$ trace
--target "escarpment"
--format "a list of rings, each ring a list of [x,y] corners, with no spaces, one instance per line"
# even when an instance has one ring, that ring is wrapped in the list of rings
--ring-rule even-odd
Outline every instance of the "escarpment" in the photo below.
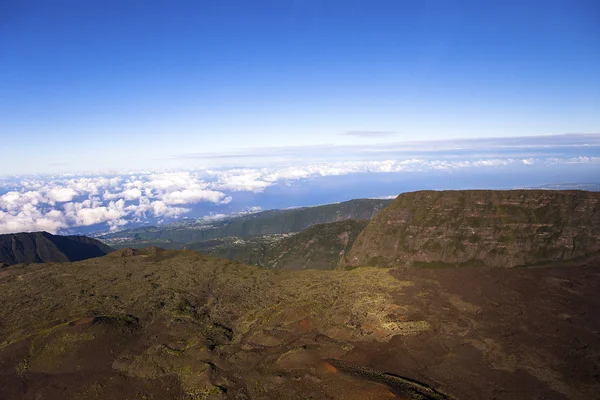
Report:
[[[422,191],[402,194],[388,207],[374,217],[357,239],[345,260],[345,266],[373,265],[378,266],[408,265],[429,267],[452,266],[477,266],[510,267],[570,261],[597,256],[600,251],[600,193],[581,191],[521,190],[494,191],[483,190],[461,191]]]

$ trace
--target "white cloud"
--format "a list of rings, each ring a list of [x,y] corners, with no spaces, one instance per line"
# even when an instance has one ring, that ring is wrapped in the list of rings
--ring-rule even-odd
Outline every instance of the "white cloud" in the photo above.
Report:
[[[562,158],[549,158],[545,160],[545,163],[549,165],[558,164],[596,164],[600,163],[600,157],[589,157],[581,156],[579,157],[574,157],[566,159]]]
[[[170,191],[178,190],[186,188],[190,185],[198,183],[198,177],[190,172],[172,172],[170,173],[153,174],[148,176],[148,181],[144,183],[144,187],[152,189],[156,189],[169,192]]]
[[[124,209],[125,203],[123,199],[116,201],[111,201],[107,206],[102,206],[92,207],[92,202],[89,200],[79,203],[68,203],[63,206],[66,219],[71,222],[73,226],[89,226],[106,222],[116,221],[126,216],[127,213]]]
[[[223,204],[231,201],[231,197],[222,192],[210,188],[198,173],[183,172],[157,174],[151,173],[128,176],[55,177],[45,178],[25,178],[15,183],[19,190],[10,191],[0,195],[0,232],[4,233],[8,232],[45,230],[53,233],[70,227],[89,226],[105,223],[114,229],[133,220],[144,221],[147,217],[178,218],[191,210],[183,205],[205,202]],[[84,200],[73,202],[80,195]]]
[[[478,167],[494,167],[505,166],[515,163],[514,159],[485,159],[473,161],[458,161],[415,159],[399,160],[363,161],[321,163],[291,166],[279,168],[243,169],[236,169],[224,171],[208,171],[217,180],[211,184],[212,188],[220,190],[261,192],[274,184],[317,177],[338,176],[359,173],[386,173],[409,172],[422,172],[434,170],[451,170]]]
[[[61,212],[56,210],[52,210],[46,213],[42,212],[34,203],[27,203],[22,205],[21,209],[17,211],[7,212],[0,209],[0,233],[7,233],[27,231],[46,231],[54,233],[61,229],[66,228],[67,225]]]
[[[228,204],[238,192],[260,193],[275,185],[293,185],[299,181],[315,178],[368,173],[390,173],[440,171],[453,171],[477,168],[493,168],[528,165],[581,164],[600,164],[600,157],[581,156],[566,158],[520,158],[500,157],[457,159],[406,158],[369,161],[342,161],[292,165],[264,168],[238,168],[219,170],[208,170],[165,172],[144,171],[126,175],[30,177],[4,179],[0,191],[0,233],[23,231],[46,230],[53,233],[69,228],[107,223],[112,230],[133,221],[142,222],[151,219],[169,219],[178,218],[193,210],[192,205],[203,202],[216,205]]]
[[[567,163],[574,163],[589,164],[593,164],[600,163],[600,157],[575,157],[568,160]]]
[[[216,203],[220,203],[227,197],[221,192],[197,188],[194,189],[185,189],[171,192],[161,196],[161,200],[166,204],[172,205],[193,204],[204,201]]]
[[[64,188],[62,187],[57,187],[51,189],[47,194],[48,199],[54,202],[70,202],[78,194],[73,188],[69,187]]]
[[[105,200],[114,200],[118,198],[119,198],[119,193],[112,193],[107,190],[106,190],[103,195],[102,198]]]
[[[395,133],[394,132],[386,131],[364,130],[356,130],[352,131],[347,131],[342,134],[348,136],[353,136],[365,138],[374,138],[389,137],[395,135]]]
[[[136,188],[132,188],[124,191],[120,194],[125,200],[134,200],[138,199],[142,196],[142,192],[140,189]]]
[[[0,197],[0,210],[11,212],[18,211],[22,209],[26,204],[36,205],[40,203],[44,202],[44,196],[40,193],[34,191],[20,192],[15,191],[11,191],[6,193]]]
[[[265,181],[263,176],[260,171],[252,169],[237,169],[233,170],[227,171],[218,174],[219,182],[213,186],[214,188],[219,190],[240,191],[262,192],[265,188],[269,187],[273,183]]]
[[[180,207],[171,207],[161,201],[155,201],[149,204],[154,217],[161,217],[174,218],[182,215],[190,211],[189,209]]]
[[[480,166],[493,167],[506,166],[511,164],[515,162],[514,161],[513,159],[491,159],[487,160],[480,160],[472,164],[476,167]]]

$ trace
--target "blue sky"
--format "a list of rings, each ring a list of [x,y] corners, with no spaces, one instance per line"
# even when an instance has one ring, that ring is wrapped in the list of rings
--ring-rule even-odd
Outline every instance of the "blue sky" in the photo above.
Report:
[[[533,1],[425,1],[210,0],[184,1],[2,0],[0,12],[0,233],[24,231],[85,232],[252,210],[329,203],[360,197],[392,196],[402,192],[423,189],[501,189],[561,183],[600,182],[600,4],[597,0]]]
[[[191,166],[220,166],[219,158],[185,159],[180,155],[200,153],[227,154],[268,147],[361,145],[466,138],[529,136],[600,132],[600,4],[596,1],[310,1],[49,1],[7,0],[0,4],[0,133],[4,152],[0,174]]]

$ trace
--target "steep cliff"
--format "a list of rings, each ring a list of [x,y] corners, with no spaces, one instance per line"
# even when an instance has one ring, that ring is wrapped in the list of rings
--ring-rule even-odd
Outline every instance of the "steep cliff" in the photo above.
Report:
[[[345,260],[345,266],[371,265],[382,266],[407,265],[436,267],[441,265],[510,267],[571,260],[590,256],[600,251],[600,193],[580,191],[522,190],[498,191],[468,190],[464,191],[423,191],[401,194],[391,205],[375,216],[357,239]]]

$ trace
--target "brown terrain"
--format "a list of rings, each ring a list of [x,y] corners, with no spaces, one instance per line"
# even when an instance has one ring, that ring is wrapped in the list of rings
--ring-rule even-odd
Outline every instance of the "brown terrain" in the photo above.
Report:
[[[3,305],[0,322],[0,398],[7,399],[144,399],[197,399],[220,398],[245,399],[289,398],[294,399],[591,399],[600,396],[600,300],[596,294],[600,281],[600,269],[593,265],[507,269],[497,268],[414,269],[359,268],[349,271],[272,271],[209,257],[194,252],[150,250],[122,251],[108,256],[74,263],[18,265],[5,268],[0,272],[0,300]],[[404,378],[427,384],[432,390]]]
[[[534,267],[500,268],[486,266],[487,239],[480,241],[483,264],[477,268],[444,268],[450,261],[420,263],[418,268],[401,265],[388,268],[350,266],[345,270],[270,270],[188,251],[168,251],[155,248],[119,250],[104,257],[69,263],[23,264],[0,269],[0,399],[332,399],[475,400],[568,399],[579,400],[600,398],[600,267],[593,258],[597,243],[590,239],[596,233],[594,197],[581,192],[567,192],[564,198],[574,216],[560,216],[566,232],[576,221],[582,229],[572,236],[577,244],[571,256],[545,262],[536,258]],[[361,235],[363,248],[382,248],[375,236]],[[498,198],[521,196],[521,192],[501,193]],[[481,225],[491,224],[494,218],[482,219]],[[438,204],[425,195],[424,204]],[[402,195],[392,205],[403,204]],[[374,238],[369,247],[364,237]]]
[[[345,261],[346,266],[370,265],[377,266],[415,265],[420,266],[475,266],[510,267],[591,257],[595,260],[600,249],[600,192],[535,190],[511,190],[505,191],[469,190],[465,191],[424,191],[401,194],[385,209],[373,218],[357,239]]]

